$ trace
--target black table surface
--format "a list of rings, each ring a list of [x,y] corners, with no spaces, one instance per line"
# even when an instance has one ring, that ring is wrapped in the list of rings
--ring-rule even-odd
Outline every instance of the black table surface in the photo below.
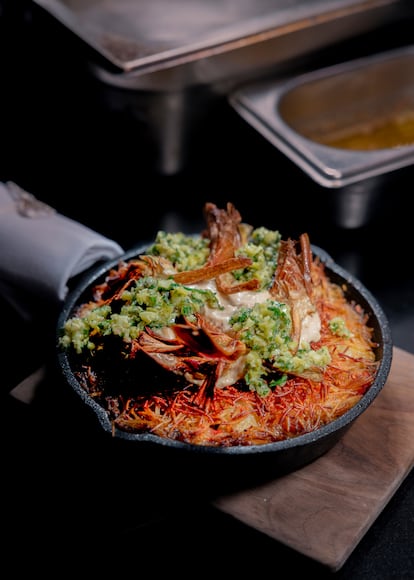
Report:
[[[239,117],[224,97],[215,99],[197,125],[183,170],[170,176],[156,170],[156,149],[144,122],[129,106],[110,108],[107,101],[115,96],[93,79],[83,65],[84,54],[77,44],[67,46],[64,33],[25,2],[18,11],[5,1],[0,19],[2,86],[0,93],[1,145],[0,181],[13,180],[61,212],[118,241],[126,249],[152,238],[158,230],[171,226],[188,231],[200,231],[203,202],[234,202],[247,222],[280,230],[283,235],[294,237],[307,230],[313,243],[327,250],[336,261],[359,278],[378,300],[390,322],[394,345],[414,354],[414,280],[411,196],[414,173],[412,167],[396,171],[366,225],[354,230],[338,226],[327,209],[336,193],[317,186]],[[58,308],[35,301],[34,318],[25,321],[2,297],[2,449],[3,551],[13,565],[11,579],[26,569],[57,577],[92,570],[95,576],[117,572],[119,578],[134,575],[175,573],[184,578],[204,573],[214,576],[299,574],[303,570],[320,578],[357,579],[414,579],[414,472],[409,474],[340,570],[335,573],[212,507],[207,495],[191,488],[191,481],[180,481],[172,465],[153,466],[150,459],[140,466],[119,462],[100,442],[100,434],[90,426],[90,417],[72,413],[76,407],[55,366],[54,334]],[[316,58],[323,64],[411,42],[412,21],[339,45]],[[43,363],[47,371],[38,394],[29,405],[9,394],[15,385]]]

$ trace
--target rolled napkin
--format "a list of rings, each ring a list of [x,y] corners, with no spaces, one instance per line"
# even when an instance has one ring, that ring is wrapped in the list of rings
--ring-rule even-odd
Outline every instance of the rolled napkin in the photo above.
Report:
[[[125,252],[118,243],[79,223],[61,214],[9,180],[7,183],[0,182],[0,292],[17,307],[21,306],[24,312],[24,307],[21,303],[25,296],[36,296],[59,303],[65,299],[69,288],[68,283],[71,278],[81,273],[99,261],[113,259]]]

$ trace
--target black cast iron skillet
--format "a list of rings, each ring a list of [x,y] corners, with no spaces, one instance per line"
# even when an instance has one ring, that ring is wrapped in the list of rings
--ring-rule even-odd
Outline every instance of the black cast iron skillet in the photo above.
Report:
[[[213,467],[237,474],[239,466],[245,475],[252,468],[255,473],[263,469],[271,471],[272,475],[284,474],[302,467],[320,457],[334,446],[360,415],[365,412],[383,388],[388,378],[392,360],[392,340],[388,321],[379,303],[360,281],[333,261],[331,257],[322,249],[312,246],[313,253],[319,256],[326,265],[326,273],[333,282],[346,287],[346,296],[348,300],[353,300],[361,306],[368,315],[368,325],[373,328],[373,340],[379,345],[376,349],[376,357],[379,362],[377,374],[373,384],[357,404],[339,418],[315,431],[285,440],[261,445],[245,446],[215,447],[196,445],[160,437],[150,433],[133,434],[114,428],[108,417],[106,410],[84,390],[75,376],[72,368],[70,354],[57,346],[58,365],[66,382],[80,398],[82,403],[92,410],[103,431],[112,439],[128,446],[128,452],[134,454],[135,446],[150,448],[157,456],[168,457],[173,453],[174,461],[191,461],[191,467],[197,470],[200,466],[208,471]],[[142,245],[130,250],[119,258],[103,264],[85,274],[68,296],[58,318],[57,333],[58,338],[66,320],[72,316],[76,307],[87,300],[91,289],[94,285],[103,281],[110,269],[115,267],[120,260],[132,259],[145,252],[146,246]]]

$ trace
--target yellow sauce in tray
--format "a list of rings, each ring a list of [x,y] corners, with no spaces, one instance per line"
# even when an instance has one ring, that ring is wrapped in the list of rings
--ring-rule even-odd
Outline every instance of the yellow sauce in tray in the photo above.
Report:
[[[401,147],[414,144],[414,111],[410,111],[384,120],[383,122],[364,124],[333,134],[317,139],[320,143],[336,148],[358,150],[370,150]]]

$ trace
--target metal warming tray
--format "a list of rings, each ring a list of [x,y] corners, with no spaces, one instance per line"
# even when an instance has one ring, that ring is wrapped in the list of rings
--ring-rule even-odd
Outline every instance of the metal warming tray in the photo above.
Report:
[[[43,8],[103,57],[108,66],[98,67],[97,76],[113,85],[130,88],[175,90],[193,85],[227,82],[231,79],[259,74],[267,68],[376,28],[396,17],[401,18],[402,2],[398,0],[219,0],[210,1],[201,0],[34,0],[36,4]]]
[[[275,78],[247,84],[231,94],[228,99],[236,111],[280,152],[285,155],[316,184],[315,194],[324,201],[325,211],[329,200],[330,216],[338,225],[348,228],[361,227],[381,214],[392,210],[393,191],[398,187],[398,170],[414,166],[414,44],[356,59],[280,80]],[[331,191],[329,196],[324,195],[324,191]]]
[[[231,103],[240,115],[319,184],[329,188],[338,188],[379,176],[414,163],[414,44],[320,69],[280,81],[269,81],[243,87],[230,96]]]

